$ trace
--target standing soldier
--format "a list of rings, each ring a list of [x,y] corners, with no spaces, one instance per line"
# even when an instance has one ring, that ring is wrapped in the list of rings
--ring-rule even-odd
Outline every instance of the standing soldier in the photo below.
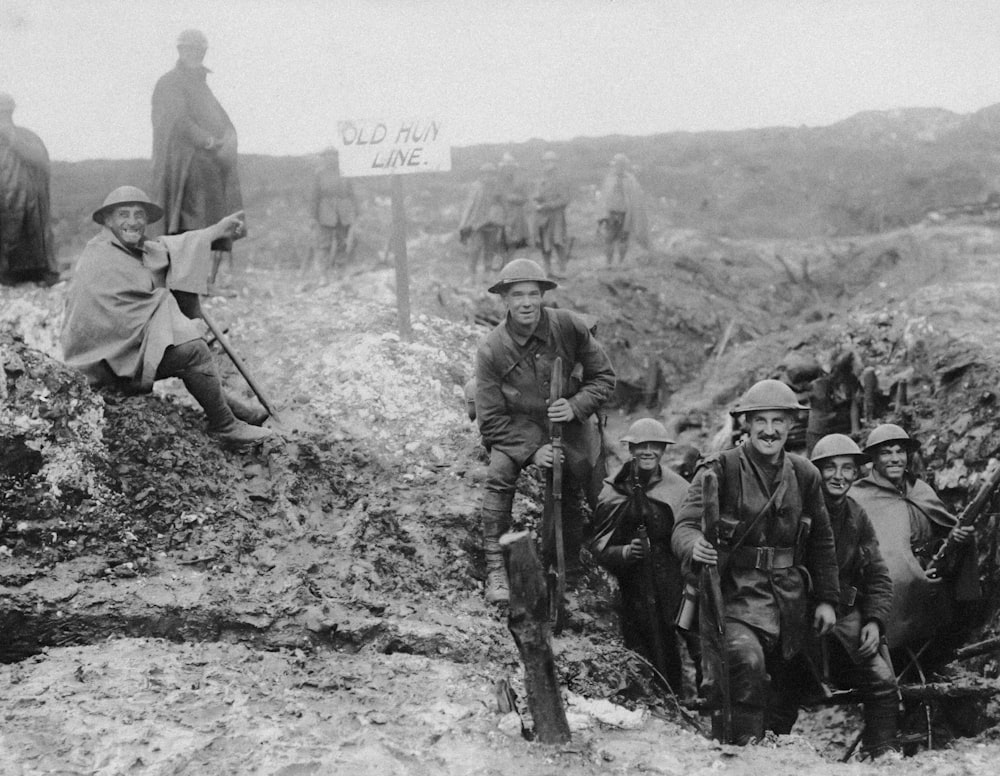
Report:
[[[316,241],[309,258],[314,258],[320,271],[322,285],[328,284],[330,269],[352,262],[356,244],[355,225],[359,209],[352,180],[340,175],[337,149],[331,147],[323,150],[321,166],[315,172],[311,197],[311,211],[315,221]],[[304,270],[308,270],[311,261],[307,261]]]
[[[481,165],[479,178],[472,184],[459,226],[460,242],[468,246],[469,258],[470,280],[474,285],[477,281],[479,264],[482,264],[485,273],[492,268],[493,257],[499,252],[501,232],[504,220],[504,213],[497,181],[497,167],[491,163]]]
[[[242,200],[237,172],[237,134],[230,119],[206,83],[207,69],[202,63],[209,46],[205,34],[190,28],[179,35],[177,43],[179,59],[175,67],[158,80],[152,98],[154,196],[163,204],[165,216],[164,234],[173,235],[210,226],[226,215],[242,210]],[[229,253],[231,266],[232,238],[226,237],[213,242],[213,265],[208,284],[214,284],[223,252]],[[201,311],[196,295],[186,294],[178,298],[185,313],[196,317]]]
[[[613,392],[615,377],[609,358],[592,335],[584,319],[571,311],[542,307],[543,293],[557,286],[534,261],[517,258],[502,269],[499,279],[488,291],[500,295],[508,312],[477,349],[475,406],[481,435],[491,454],[481,511],[487,571],[485,595],[488,602],[508,601],[509,589],[499,538],[509,529],[513,500],[520,471],[529,464],[551,469],[553,458],[549,423],[562,423],[566,504],[564,529],[567,576],[579,572],[579,553],[583,528],[579,502],[600,452],[600,439],[591,417]],[[556,357],[561,359],[565,388],[564,396],[549,404],[549,387]]]
[[[682,661],[673,621],[680,604],[684,583],[681,567],[670,547],[675,515],[684,501],[688,482],[661,463],[667,445],[672,444],[663,425],[651,417],[634,422],[621,440],[628,443],[630,458],[614,476],[606,480],[594,515],[594,530],[590,547],[596,561],[613,573],[619,584],[621,599],[619,614],[624,644],[648,659],[663,675],[675,693],[682,692]]]
[[[554,249],[558,259],[560,272],[565,272],[568,260],[566,210],[571,198],[569,186],[558,168],[558,155],[552,150],[543,153],[543,174],[537,184],[532,198],[535,209],[533,227],[535,244],[541,251],[546,275],[552,278],[551,254]]]
[[[823,483],[824,499],[833,531],[839,572],[840,598],[837,622],[831,634],[829,651],[819,649],[815,639],[810,642],[810,661],[828,671],[831,679],[843,688],[859,688],[863,702],[865,726],[862,751],[873,759],[892,751],[898,751],[899,707],[898,686],[883,638],[893,596],[892,583],[871,522],[866,512],[847,494],[859,475],[860,467],[871,461],[847,435],[832,434],[817,440],[810,460],[819,468]],[[776,703],[770,714],[770,728],[780,734],[789,734],[796,720],[805,684],[789,673],[782,673],[776,689]],[[829,664],[823,665],[823,655],[828,656]]]
[[[721,599],[719,645],[702,644],[703,655],[718,655],[718,660],[706,659],[703,692],[722,709],[713,715],[714,736],[725,742],[744,745],[762,738],[769,676],[801,650],[808,626],[806,578],[810,578],[816,606],[811,623],[821,636],[834,626],[839,593],[833,537],[823,499],[819,471],[808,461],[783,449],[795,413],[802,409],[788,385],[775,380],[762,380],[749,388],[730,414],[744,417],[749,437],[741,445],[707,458],[693,481],[679,514],[672,538],[673,550],[685,565],[700,564],[717,567]],[[702,499],[707,473],[713,473],[718,483],[717,519],[706,536],[702,518],[716,507]]]
[[[618,249],[619,264],[623,264],[629,247],[629,242],[632,237],[643,247],[648,247],[648,217],[644,194],[634,174],[629,170],[630,164],[628,158],[622,153],[618,153],[613,156],[609,171],[604,180],[601,189],[601,205],[604,213],[598,222],[603,231],[605,244],[605,253],[608,266],[612,266],[616,244]]]
[[[928,484],[911,473],[911,456],[920,446],[902,428],[894,424],[883,424],[876,427],[868,437],[864,451],[872,460],[872,472],[856,484],[851,494],[870,516],[894,586],[893,604],[886,626],[889,648],[917,645],[935,635],[962,635],[955,628],[955,600],[971,601],[980,598],[978,567],[972,526],[956,527],[957,521]],[[923,570],[951,531],[958,544],[964,547],[955,580],[930,579]]]
[[[517,250],[528,246],[530,232],[525,212],[525,205],[528,200],[527,183],[521,174],[519,166],[512,154],[505,152],[499,165],[498,181],[504,214],[503,227],[501,242],[504,263],[509,262]]]
[[[49,169],[49,157],[43,142],[34,132],[15,125],[12,118],[16,103],[9,94],[0,93],[0,283],[14,283],[28,281],[39,281],[50,285],[58,281],[59,275],[54,252],[54,240],[50,224]]]

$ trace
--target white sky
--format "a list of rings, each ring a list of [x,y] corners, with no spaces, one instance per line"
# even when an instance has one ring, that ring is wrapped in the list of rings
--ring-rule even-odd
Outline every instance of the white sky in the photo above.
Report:
[[[339,0],[0,0],[0,90],[11,92],[18,104],[14,121],[40,133],[54,159],[147,157],[151,147],[149,100],[156,79],[176,63],[176,35],[187,26],[201,28],[209,37],[209,83],[237,126],[242,153],[309,154],[331,143],[337,119],[427,115],[442,120],[453,145],[671,131],[830,124],[862,110],[904,107],[941,107],[965,114],[1000,101],[1000,3],[990,0]]]

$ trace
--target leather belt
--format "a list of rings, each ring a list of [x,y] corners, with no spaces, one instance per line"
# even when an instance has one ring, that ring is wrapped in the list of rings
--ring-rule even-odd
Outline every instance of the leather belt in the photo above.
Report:
[[[794,567],[794,548],[788,547],[745,546],[739,548],[731,557],[730,561],[734,568],[753,569],[765,571]]]

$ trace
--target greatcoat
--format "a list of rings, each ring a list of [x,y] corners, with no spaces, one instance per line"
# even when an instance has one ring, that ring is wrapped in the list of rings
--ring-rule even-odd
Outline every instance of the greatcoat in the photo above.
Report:
[[[242,209],[242,199],[237,170],[237,135],[231,120],[206,83],[208,69],[202,66],[188,67],[179,62],[177,66],[160,78],[155,87],[152,99],[154,198],[161,203],[165,213],[163,228],[166,234],[205,228]],[[212,149],[205,148],[213,139],[215,143]]]
[[[183,290],[205,289],[210,268],[210,239],[206,229],[144,241],[140,257],[127,249],[107,227],[89,241],[76,265],[68,291],[61,339],[65,363],[83,372],[93,385],[116,385],[126,390],[147,391],[151,389],[158,366],[167,347],[196,339],[201,335],[192,320],[183,314],[169,288],[183,286]]]
[[[50,221],[50,196],[49,192],[50,166],[48,153],[41,139],[34,133],[22,127],[14,126],[12,142],[8,143],[4,134],[0,130],[0,279],[15,282],[22,280],[42,280],[46,274],[56,274],[58,269],[55,257],[53,236]]]
[[[563,440],[566,465],[577,476],[585,480],[600,452],[600,440],[595,426],[587,421],[611,395],[615,384],[615,374],[608,356],[592,335],[584,319],[571,311],[542,307],[539,324],[523,346],[512,338],[506,319],[493,329],[478,348],[476,360],[476,400],[477,419],[485,446],[502,452],[523,468],[535,452],[549,441],[549,423],[547,416],[550,383],[555,356],[562,358],[565,395],[573,409],[575,419],[563,424]]]
[[[851,490],[852,497],[869,514],[893,584],[894,596],[886,627],[886,635],[890,648],[913,644],[951,629],[955,600],[976,600],[979,596],[978,566],[974,542],[962,553],[954,583],[931,583],[922,569],[957,521],[926,482],[907,476],[902,491],[875,470],[868,476],[858,481]]]

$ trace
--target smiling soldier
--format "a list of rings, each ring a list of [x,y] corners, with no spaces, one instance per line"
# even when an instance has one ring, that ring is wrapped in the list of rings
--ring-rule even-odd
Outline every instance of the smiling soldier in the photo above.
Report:
[[[486,600],[492,602],[508,601],[509,589],[499,538],[509,529],[514,495],[520,471],[531,462],[545,469],[553,465],[549,423],[563,423],[566,508],[564,526],[567,578],[578,571],[583,526],[579,510],[579,498],[590,477],[601,448],[596,426],[588,421],[614,390],[615,376],[610,361],[582,318],[571,311],[542,307],[543,294],[558,285],[546,277],[539,264],[527,259],[516,259],[505,266],[489,292],[501,295],[508,313],[477,349],[475,403],[480,433],[491,454],[481,511],[487,569]],[[549,388],[556,356],[562,359],[565,396],[549,404]]]
[[[848,436],[840,434],[823,436],[816,444],[810,460],[818,467],[823,482],[824,498],[833,531],[838,564],[841,596],[828,654],[829,664],[822,667],[823,651],[813,639],[810,644],[813,664],[830,670],[830,679],[845,689],[858,688],[863,702],[865,726],[862,752],[873,759],[898,749],[899,706],[897,682],[883,639],[893,596],[892,583],[871,522],[866,512],[847,494],[859,476],[860,467],[871,461]],[[790,673],[780,674],[774,707],[770,712],[769,727],[777,733],[788,734],[794,725],[804,689],[801,671],[797,676]]]
[[[621,598],[619,616],[624,645],[647,658],[662,673],[675,693],[682,693],[682,660],[673,620],[680,603],[684,582],[681,568],[671,549],[670,540],[676,512],[684,501],[688,482],[661,463],[668,444],[673,444],[664,426],[655,419],[645,418],[632,423],[622,441],[627,443],[630,457],[616,474],[606,480],[594,514],[594,535],[589,545],[595,559],[618,579]],[[687,644],[692,650],[694,637]]]
[[[823,499],[820,474],[808,460],[783,450],[795,413],[802,409],[791,389],[779,380],[763,380],[750,387],[730,413],[744,418],[749,437],[740,446],[706,458],[689,489],[671,537],[674,551],[684,564],[718,565],[723,603],[723,632],[718,649],[723,651],[725,660],[705,663],[704,693],[722,709],[712,717],[715,736],[742,745],[761,739],[764,731],[764,714],[769,690],[768,676],[801,651],[809,621],[806,579],[811,578],[815,608],[811,622],[818,633],[825,634],[835,625],[839,590],[832,532]],[[710,470],[718,479],[718,529],[706,537],[703,528],[703,481]],[[728,676],[717,676],[720,666],[728,666]],[[729,697],[722,697],[728,682]]]
[[[83,372],[91,385],[112,387],[129,392],[149,392],[155,380],[177,376],[205,411],[209,430],[224,446],[241,447],[258,443],[272,432],[253,426],[265,420],[268,413],[245,405],[224,393],[219,373],[206,344],[192,320],[183,315],[170,289],[177,287],[196,290],[206,284],[210,265],[210,245],[214,240],[229,238],[243,229],[239,214],[232,215],[205,229],[153,240],[145,240],[146,226],[162,217],[162,210],[141,189],[126,185],[111,192],[92,218],[104,228],[89,241],[76,265],[68,292],[61,338],[65,363]]]
[[[894,586],[893,603],[886,630],[889,647],[893,649],[918,643],[934,635],[962,636],[955,628],[955,600],[972,601],[980,597],[973,527],[956,527],[957,521],[930,486],[912,474],[911,459],[920,446],[899,425],[883,424],[874,429],[868,437],[864,452],[872,458],[873,471],[855,485],[851,495],[870,516]],[[963,548],[954,580],[929,579],[923,570],[951,531],[956,542]]]

